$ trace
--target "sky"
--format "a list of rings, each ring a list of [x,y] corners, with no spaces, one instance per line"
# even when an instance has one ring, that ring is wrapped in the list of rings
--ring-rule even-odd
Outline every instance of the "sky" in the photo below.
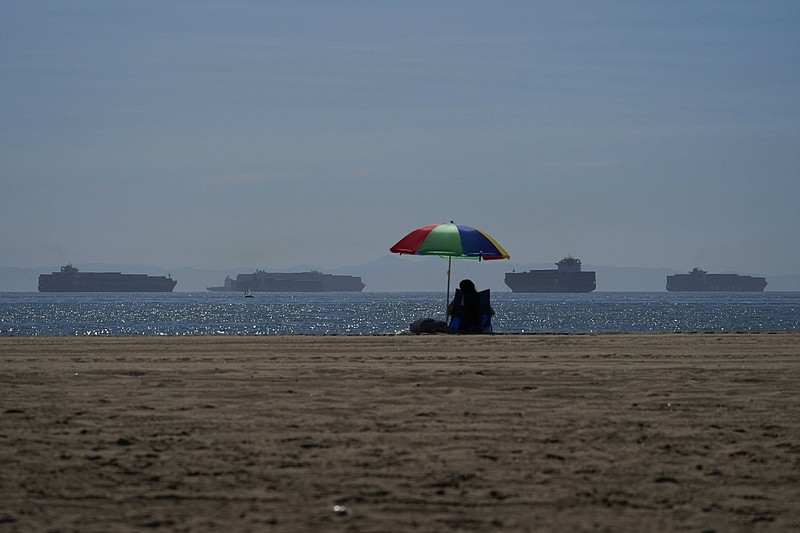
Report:
[[[415,227],[452,220],[489,232],[518,263],[552,263],[570,253],[587,264],[777,274],[800,274],[800,2],[790,1],[375,1],[320,2],[220,1],[5,1],[0,9],[0,265],[18,267],[97,262],[222,269],[246,265],[275,270],[305,263],[324,269],[363,264],[390,255],[388,248]]]

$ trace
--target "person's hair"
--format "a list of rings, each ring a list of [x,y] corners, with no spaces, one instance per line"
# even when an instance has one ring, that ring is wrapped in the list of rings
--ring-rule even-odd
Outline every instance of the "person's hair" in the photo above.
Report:
[[[476,293],[477,291],[475,286],[473,282],[469,279],[463,279],[459,284],[460,289],[465,293]]]
[[[460,282],[459,286],[463,293],[463,321],[464,329],[471,330],[476,330],[480,325],[480,306],[478,293],[473,282],[469,279],[465,279]]]

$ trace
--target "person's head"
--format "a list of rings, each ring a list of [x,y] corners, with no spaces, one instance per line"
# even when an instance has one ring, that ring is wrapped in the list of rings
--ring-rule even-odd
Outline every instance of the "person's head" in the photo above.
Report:
[[[463,279],[459,284],[460,289],[465,292],[476,292],[476,288],[473,282],[469,279]]]

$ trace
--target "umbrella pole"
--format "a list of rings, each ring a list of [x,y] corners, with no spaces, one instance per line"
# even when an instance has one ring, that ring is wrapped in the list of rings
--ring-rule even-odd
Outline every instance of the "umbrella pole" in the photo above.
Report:
[[[447,309],[450,303],[449,296],[450,287],[451,273],[451,263],[452,257],[448,257],[447,282],[447,289],[445,307],[445,317],[447,320]]]

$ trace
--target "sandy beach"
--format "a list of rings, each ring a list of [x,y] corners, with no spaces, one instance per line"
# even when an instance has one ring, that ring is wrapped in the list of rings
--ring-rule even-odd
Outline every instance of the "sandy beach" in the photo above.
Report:
[[[800,332],[752,333],[537,335],[78,337],[0,337],[0,531],[346,531],[369,532],[412,531],[800,531]]]

